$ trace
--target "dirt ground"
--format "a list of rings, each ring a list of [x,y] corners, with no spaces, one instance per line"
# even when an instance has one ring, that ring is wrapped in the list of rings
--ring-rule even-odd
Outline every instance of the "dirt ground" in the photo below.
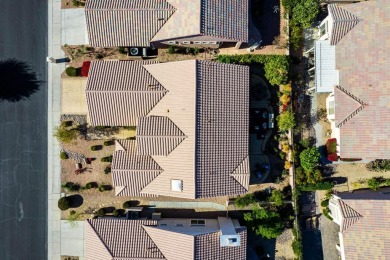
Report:
[[[73,5],[73,1],[71,0],[61,0],[61,9],[77,8],[83,8],[83,6],[81,6],[77,7]]]
[[[340,181],[337,182],[341,183],[335,187],[336,190],[341,191],[355,190],[358,189],[367,188],[367,185],[360,182],[364,182],[364,180],[369,179],[373,177],[379,177],[383,176],[385,178],[390,178],[390,171],[386,172],[376,172],[368,171],[365,167],[366,164],[362,163],[351,163],[347,164],[339,164],[335,166],[335,173],[332,178],[338,177]]]
[[[325,118],[319,120],[319,123],[322,127],[322,142],[324,145],[329,138],[330,138],[330,134],[327,133],[331,133],[331,125],[329,121]],[[326,109],[326,98],[330,95],[327,93],[320,93],[322,94],[317,94],[317,105],[318,109]]]
[[[284,257],[284,259],[289,260],[295,259],[295,255],[292,249],[293,236],[292,231],[291,229],[285,229],[282,234],[276,239],[275,256],[276,259]]]

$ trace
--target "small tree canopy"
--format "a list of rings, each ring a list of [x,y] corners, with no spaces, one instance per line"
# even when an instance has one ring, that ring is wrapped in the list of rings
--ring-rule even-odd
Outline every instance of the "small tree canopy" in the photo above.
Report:
[[[288,79],[288,71],[289,65],[288,60],[284,57],[286,56],[274,56],[271,58],[267,59],[267,60],[264,65],[265,75],[265,76],[272,86],[273,85],[278,85],[287,83]]]
[[[255,231],[257,235],[261,235],[263,237],[270,239],[278,237],[283,231],[283,223],[281,217],[279,213],[265,208],[259,207],[254,207],[252,212],[246,213],[244,215],[244,219],[248,224]]]
[[[281,190],[274,190],[273,189],[272,194],[270,198],[270,201],[274,202],[275,206],[277,206],[278,207],[283,205],[284,201],[284,196]]]
[[[319,10],[319,7],[318,0],[301,0],[300,3],[295,5],[292,10],[292,19],[299,23],[304,28],[309,28],[316,18],[318,14]]]
[[[300,159],[301,165],[305,171],[312,172],[317,165],[319,161],[320,157],[320,154],[317,148],[315,147],[311,147],[313,148],[308,148],[302,151],[300,155]]]
[[[285,112],[278,116],[277,118],[278,126],[281,131],[286,131],[290,129],[295,127],[295,119],[293,113],[289,111],[285,111]]]
[[[68,130],[64,127],[60,126],[61,127],[55,127],[54,130],[53,136],[56,137],[59,142],[65,143],[69,143],[76,139],[78,134],[76,129],[72,129]]]

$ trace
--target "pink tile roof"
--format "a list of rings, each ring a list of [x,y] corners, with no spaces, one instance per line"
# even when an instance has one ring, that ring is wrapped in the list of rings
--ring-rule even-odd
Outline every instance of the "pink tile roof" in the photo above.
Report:
[[[131,1],[121,0],[87,0],[85,9],[88,33],[91,46],[105,47],[116,46],[136,46],[141,47],[150,46],[150,42],[159,41],[164,41],[188,37],[207,36],[212,38],[230,41],[240,41],[247,42],[248,38],[249,4],[248,0],[217,0],[135,0]]]
[[[386,231],[390,230],[390,199],[390,194],[385,195],[380,192],[368,191],[356,191],[352,193],[340,193],[336,195],[341,198],[343,206],[342,205],[342,210],[347,217],[346,222],[349,222],[345,228],[341,228],[343,238],[345,258],[348,259],[355,260],[366,259],[368,255],[370,259],[390,259],[390,233]]]
[[[157,226],[158,222],[153,220],[136,220],[114,219],[92,219],[86,221],[86,259],[91,260],[120,260],[125,259],[150,260],[155,259],[178,260],[218,260],[246,260],[247,236],[246,227],[239,227],[235,229],[240,238],[240,246],[220,246],[220,232],[210,231],[208,234],[207,230],[194,234],[165,230]]]
[[[340,156],[345,158],[384,159],[390,159],[390,122],[390,102],[389,98],[390,88],[390,74],[387,70],[390,66],[390,51],[388,47],[390,43],[390,6],[386,0],[376,0],[340,6],[344,10],[357,17],[360,21],[336,44],[336,67],[339,71],[339,86],[366,104],[362,109],[340,127]],[[343,103],[349,99],[335,90],[335,116],[338,122],[349,113],[353,113],[357,105],[350,106],[353,102]]]
[[[163,171],[157,176],[149,171],[152,169],[135,169],[139,172],[145,171],[149,172],[148,178],[142,178],[143,187],[145,180],[153,180],[142,189],[141,194],[151,194],[189,198],[212,197],[247,193],[249,182],[249,67],[211,62],[190,60],[179,62],[145,65],[146,70],[166,89],[167,93],[154,107],[149,113],[147,117],[140,117],[137,132],[137,155],[120,151],[114,152],[113,171],[113,178],[118,178],[117,171],[130,168],[121,165],[144,159],[152,158],[139,156],[149,154]],[[179,179],[183,181],[183,191],[179,193],[171,190],[171,179]],[[133,174],[124,178],[121,186],[132,187],[133,183],[140,183],[140,179],[132,180],[138,174]],[[140,166],[145,163],[137,162]],[[120,159],[120,164],[116,157]]]
[[[91,64],[86,89],[86,95],[90,124],[94,126],[135,126],[139,117],[144,116],[150,111],[167,92],[143,67],[143,65],[157,63],[154,61],[93,61]]]
[[[359,19],[354,15],[339,6],[340,5],[334,4],[329,4],[328,7],[329,13],[333,20],[333,24],[330,41],[331,45],[336,45],[359,21]]]

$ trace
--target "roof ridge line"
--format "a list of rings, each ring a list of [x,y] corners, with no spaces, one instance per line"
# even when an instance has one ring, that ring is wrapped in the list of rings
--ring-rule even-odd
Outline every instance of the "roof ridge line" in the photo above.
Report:
[[[365,103],[360,99],[358,98],[354,95],[345,89],[338,85],[334,86],[344,93],[355,101],[359,103],[360,105],[359,107],[352,112],[342,121],[335,127],[340,128],[344,125],[357,114],[367,106],[369,105]]]
[[[111,256],[111,257],[115,257],[111,251],[103,240],[101,236],[99,235],[97,231],[94,227],[90,222],[88,219],[87,222],[94,232],[94,233],[96,236],[96,238],[97,236],[104,247],[105,247],[107,251]]]

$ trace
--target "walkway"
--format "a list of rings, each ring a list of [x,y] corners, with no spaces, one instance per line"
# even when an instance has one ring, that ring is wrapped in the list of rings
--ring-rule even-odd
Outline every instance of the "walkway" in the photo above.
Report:
[[[60,114],[61,73],[65,70],[65,64],[56,64],[48,63],[48,135],[48,220],[48,245],[47,247],[48,259],[53,260],[60,260],[61,250],[61,213],[57,206],[58,199],[60,198],[61,186],[61,182],[60,173],[61,169],[59,153],[60,153],[60,147],[58,143],[52,135],[53,127],[59,124]],[[48,56],[55,58],[63,58],[64,54],[61,49],[61,0],[48,0]]]
[[[223,205],[211,202],[174,202],[154,201],[149,201],[149,206],[153,206],[157,208],[186,208],[190,209],[199,208],[214,209],[221,210],[225,210],[225,206]]]

